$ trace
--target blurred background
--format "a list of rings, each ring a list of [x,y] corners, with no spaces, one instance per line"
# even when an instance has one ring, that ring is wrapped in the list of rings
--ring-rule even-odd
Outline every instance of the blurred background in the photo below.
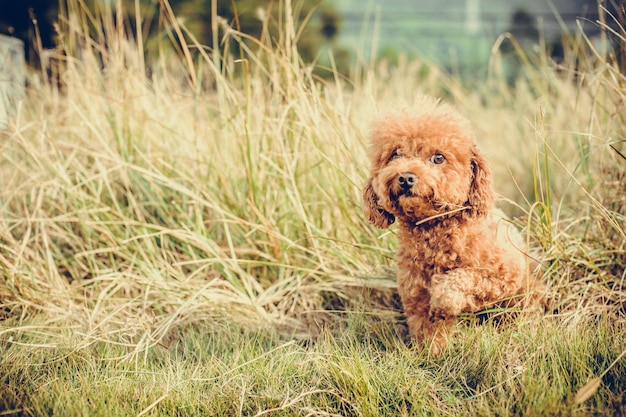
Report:
[[[302,22],[312,13],[300,40],[299,49],[303,59],[327,64],[328,50],[332,51],[335,63],[341,71],[356,61],[383,57],[392,62],[404,55],[430,61],[461,76],[485,73],[492,47],[501,34],[509,31],[522,47],[530,51],[540,45],[557,59],[562,52],[562,41],[576,32],[580,24],[591,39],[597,34],[598,4],[597,0],[453,0],[435,3],[428,0],[306,0],[292,2]],[[36,65],[40,48],[54,48],[56,39],[54,26],[59,12],[59,0],[0,0],[0,33],[19,38],[24,42],[27,62]],[[229,25],[254,36],[260,36],[262,20],[272,16],[278,20],[282,2],[263,0],[217,0],[215,10]],[[170,4],[179,18],[200,43],[212,47],[212,0],[170,0]],[[85,0],[90,8],[104,8],[122,4],[130,17],[139,12],[148,24],[144,29],[148,34],[154,31],[163,2],[156,0]],[[611,13],[618,22],[625,14],[614,11],[623,9],[626,0],[610,0],[603,3],[609,15],[606,20],[611,25]],[[504,40],[500,47],[505,51],[515,49],[509,40]]]

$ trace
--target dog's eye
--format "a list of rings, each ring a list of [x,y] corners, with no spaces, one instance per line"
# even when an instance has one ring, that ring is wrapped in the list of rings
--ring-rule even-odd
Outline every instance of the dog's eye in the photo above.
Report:
[[[446,160],[445,156],[441,154],[437,153],[434,153],[430,158],[430,162],[436,165],[440,165],[444,163]]]
[[[395,159],[401,158],[401,155],[396,151],[394,151],[390,156],[388,159],[389,162]]]

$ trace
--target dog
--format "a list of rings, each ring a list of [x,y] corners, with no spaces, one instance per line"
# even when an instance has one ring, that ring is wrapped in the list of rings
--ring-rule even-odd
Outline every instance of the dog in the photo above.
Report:
[[[524,250],[526,245],[522,236],[495,206],[490,166],[478,149],[471,124],[451,106],[433,98],[421,97],[415,106],[389,115],[372,124],[370,152],[371,172],[363,191],[364,211],[369,222],[382,230],[398,222],[397,277],[399,292],[411,336],[422,346],[428,346],[434,355],[440,352],[455,320],[462,313],[476,312],[498,303],[509,305],[537,288],[536,264]]]

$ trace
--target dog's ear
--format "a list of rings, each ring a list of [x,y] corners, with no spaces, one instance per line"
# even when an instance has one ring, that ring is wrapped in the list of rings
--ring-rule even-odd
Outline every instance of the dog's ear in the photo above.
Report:
[[[371,223],[377,227],[383,229],[388,228],[395,220],[394,215],[384,210],[378,203],[378,197],[373,188],[372,183],[372,179],[370,178],[364,188],[363,195],[364,211],[366,216],[370,223]]]
[[[470,207],[470,213],[477,216],[483,216],[487,215],[493,204],[494,198],[494,192],[492,187],[491,172],[490,168],[485,158],[474,148],[471,163],[472,175],[473,175],[469,193],[467,205]]]

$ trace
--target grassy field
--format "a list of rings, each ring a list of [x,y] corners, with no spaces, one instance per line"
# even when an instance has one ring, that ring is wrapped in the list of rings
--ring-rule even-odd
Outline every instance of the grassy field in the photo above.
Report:
[[[27,98],[0,137],[0,273],[0,415],[326,415],[387,416],[626,415],[626,194],[626,78],[610,56],[603,56],[580,34],[560,64],[520,53],[521,76],[513,86],[504,80],[501,56],[494,50],[489,79],[469,86],[426,63],[402,60],[397,65],[356,63],[349,78],[328,69],[326,79],[298,60],[290,4],[284,3],[285,19],[277,38],[241,44],[247,59],[233,59],[198,47],[164,6],[162,22],[170,37],[149,40],[129,35],[119,9],[89,14],[80,1],[68,0],[59,27],[62,48],[52,78],[31,74]],[[439,358],[411,346],[396,293],[394,275],[395,229],[380,231],[368,225],[361,211],[361,190],[369,170],[365,152],[370,121],[402,102],[411,102],[418,92],[433,94],[455,104],[475,124],[480,146],[491,162],[502,208],[513,216],[539,251],[548,290],[546,311],[495,311],[461,317],[456,334]],[[225,36],[239,40],[243,35],[228,29]]]

